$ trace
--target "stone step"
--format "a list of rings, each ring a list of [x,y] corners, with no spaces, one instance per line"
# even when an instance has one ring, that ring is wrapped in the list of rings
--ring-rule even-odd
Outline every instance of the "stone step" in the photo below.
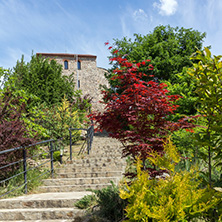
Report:
[[[76,208],[39,208],[35,209],[31,208],[26,208],[24,209],[0,209],[0,221],[6,221],[15,220],[13,221],[25,220],[23,221],[29,220],[33,221],[34,220],[42,220],[40,221],[59,219],[63,220],[66,219],[72,219],[75,217],[80,216],[84,214],[84,211]]]
[[[71,173],[58,173],[56,174],[56,178],[80,178],[84,177],[82,178],[103,177],[122,177],[123,175],[122,171],[111,171],[109,172],[87,172]]]
[[[96,173],[105,172],[120,171],[124,171],[125,167],[124,165],[120,165],[119,167],[115,166],[110,166],[104,167],[100,166],[96,167],[92,167],[88,168],[90,167],[84,168],[79,167],[73,168],[75,167],[71,168],[71,167],[69,168],[65,167],[67,168],[62,168],[56,169],[56,173],[58,174],[63,173]]]
[[[107,151],[111,150],[109,151],[120,151],[124,148],[114,144],[110,146],[105,145],[107,146],[100,146],[100,145],[92,147],[91,151],[97,151],[98,150]]]
[[[74,207],[74,203],[85,196],[91,194],[91,192],[65,192],[63,193],[46,193],[34,194],[26,195],[14,198],[6,199],[1,199],[0,202],[0,209],[19,209],[24,208],[22,209],[29,208],[59,208],[59,207],[63,208]]]
[[[107,140],[103,140],[102,142],[100,141],[96,141],[94,140],[92,144],[92,148],[102,147],[107,148],[107,147],[114,148],[119,148],[123,147],[121,143],[117,141],[113,141],[109,139]]]
[[[80,159],[73,160],[71,163],[71,160],[69,164],[80,163],[90,163],[105,162],[113,162],[111,161],[117,162],[116,156],[110,156],[112,157],[106,156],[107,157],[102,157],[94,156],[96,157],[88,156],[87,157]],[[125,161],[125,159],[120,159],[120,161],[123,160],[121,161]]]
[[[56,219],[54,220],[8,220],[8,222],[42,222],[40,221],[47,222],[73,222],[73,219],[57,219],[59,220]],[[3,221],[0,220],[0,222],[5,222],[5,220]]]
[[[94,151],[100,151],[98,150],[105,151],[118,151],[116,152],[121,151],[122,151],[123,147],[115,146],[117,145],[114,145],[110,146],[96,146],[92,147],[91,151],[93,152]]]
[[[62,187],[60,186],[40,186],[38,190],[43,193],[54,192],[75,192],[91,190],[100,189],[104,188],[112,184],[110,184],[110,183],[108,184],[92,184],[76,185],[63,185]]]
[[[125,161],[120,159],[115,158],[115,159],[98,160],[93,161],[92,159],[92,161],[88,160],[77,161],[73,161],[73,163],[69,163],[68,166],[69,167],[83,167],[81,166],[90,167],[102,166],[111,165],[116,165],[116,166],[120,165],[125,164]]]
[[[102,154],[98,152],[96,153],[89,153],[91,154],[87,157],[90,158],[97,158],[99,156],[103,158],[120,159],[119,160],[123,159],[122,158],[122,154],[104,153],[106,154],[102,153]]]
[[[117,182],[121,179],[118,177],[98,177],[94,178],[71,178],[47,179],[43,180],[44,187],[45,186],[59,186],[76,185],[86,185],[91,184],[89,185],[100,184],[107,184],[111,181],[115,182],[113,183],[119,183]]]
[[[82,169],[87,170],[87,168],[89,169],[94,168],[96,170],[102,168],[103,168],[105,172],[106,170],[106,168],[110,168],[119,169],[123,167],[124,163],[119,162],[115,163],[108,162],[104,163],[106,162],[102,163],[97,163],[93,164],[89,163],[77,164],[71,164],[67,167],[75,169],[81,169],[77,172],[81,172]]]
[[[69,164],[85,162],[94,162],[111,161],[116,161],[117,159],[121,161],[125,161],[126,159],[127,158],[122,158],[122,156],[120,155],[105,154],[103,155],[99,154],[98,156],[97,152],[96,154],[91,153],[90,155],[86,155],[86,156],[80,158],[76,158],[71,161],[69,159],[67,163]],[[97,157],[99,156],[99,158]]]
[[[85,155],[80,158],[70,161],[55,170],[55,179],[48,179],[44,180],[44,185],[38,188],[38,194],[26,195],[20,197],[4,200],[0,200],[0,221],[9,221],[13,222],[32,221],[58,222],[73,221],[74,217],[82,215],[85,211],[74,208],[74,204],[77,200],[82,198],[84,195],[91,194],[91,192],[87,190],[101,189],[111,185],[110,181],[113,181],[116,185],[122,177],[126,164],[125,158],[122,158],[122,144],[115,139],[104,137],[94,137],[93,146],[90,155]]]
[[[122,149],[123,147],[121,143],[112,142],[106,141],[101,142],[103,143],[99,143],[95,141],[93,141],[92,146],[91,148],[95,150],[98,149]]]
[[[107,140],[107,142],[102,144],[94,143],[93,142],[92,149],[93,150],[101,149],[106,150],[108,149],[113,150],[118,150],[123,148],[123,146],[119,144],[115,143],[111,143],[111,145]]]
[[[93,153],[92,151],[89,155],[90,158],[97,158],[99,155],[99,157],[108,158],[117,158],[121,159],[122,155],[122,153],[117,152],[113,153],[115,152],[105,152],[97,151],[99,152],[94,151]]]

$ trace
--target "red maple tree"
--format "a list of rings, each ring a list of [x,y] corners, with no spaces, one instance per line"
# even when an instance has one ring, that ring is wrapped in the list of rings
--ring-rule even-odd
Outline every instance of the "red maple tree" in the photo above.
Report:
[[[93,114],[92,116],[95,121],[98,130],[105,130],[109,132],[110,136],[121,141],[123,145],[123,156],[132,156],[133,158],[140,157],[144,163],[151,151],[155,151],[159,153],[163,153],[163,146],[166,138],[168,137],[169,133],[182,127],[192,127],[186,120],[181,120],[176,123],[168,120],[169,115],[173,114],[177,107],[177,106],[173,103],[181,97],[177,95],[167,95],[166,84],[155,82],[152,73],[153,67],[150,60],[146,60],[138,63],[134,63],[130,62],[125,58],[118,54],[118,51],[113,51],[114,56],[111,59],[117,63],[119,68],[114,69],[112,80],[117,80],[119,83],[115,92],[111,93],[103,90],[105,105],[105,109],[103,113],[99,112]],[[154,167],[148,169],[152,175],[159,174],[160,173]],[[148,76],[139,70],[144,70],[145,66],[148,70]],[[144,76],[148,77],[152,80],[146,81],[142,80]]]

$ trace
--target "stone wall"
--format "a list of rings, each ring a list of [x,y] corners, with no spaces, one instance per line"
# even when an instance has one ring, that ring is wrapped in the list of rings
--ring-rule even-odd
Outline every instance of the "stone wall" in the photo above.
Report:
[[[70,75],[74,72],[74,77],[76,84],[76,90],[78,85],[80,90],[82,90],[83,95],[89,94],[93,99],[92,102],[92,110],[97,110],[102,111],[103,109],[103,105],[99,102],[102,98],[101,90],[100,89],[100,85],[104,85],[109,86],[108,82],[105,77],[104,74],[108,70],[102,68],[98,68],[96,63],[96,59],[97,57],[93,55],[83,55],[55,53],[37,53],[37,55],[40,54],[45,57],[51,59],[55,59],[58,63],[62,65],[63,69],[63,75]],[[68,69],[65,69],[64,65],[64,61],[68,61]],[[77,69],[77,61],[81,64],[81,69]],[[77,79],[77,74],[78,76],[78,82]]]

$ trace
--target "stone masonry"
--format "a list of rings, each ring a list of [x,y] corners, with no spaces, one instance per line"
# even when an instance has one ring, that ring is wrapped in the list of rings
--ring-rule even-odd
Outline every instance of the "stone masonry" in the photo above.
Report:
[[[102,95],[100,91],[100,85],[103,85],[108,86],[108,82],[103,74],[108,71],[106,69],[97,67],[96,60],[97,56],[93,55],[76,54],[56,53],[37,53],[37,55],[41,55],[45,57],[45,58],[54,59],[60,64],[62,65],[63,69],[63,75],[71,75],[73,72],[76,85],[76,89],[81,89],[83,94],[84,95],[88,94],[93,98],[92,103],[93,110],[97,110],[102,111],[102,104],[98,102],[102,99]],[[78,75],[78,79],[77,81],[77,77]]]

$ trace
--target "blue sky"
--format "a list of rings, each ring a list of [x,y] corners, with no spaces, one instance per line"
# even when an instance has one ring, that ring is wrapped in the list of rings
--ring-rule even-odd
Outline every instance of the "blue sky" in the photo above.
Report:
[[[15,0],[0,0],[0,67],[11,68],[16,65],[16,61],[24,54],[26,62],[30,60],[32,52],[67,53],[90,54],[97,55],[97,66],[107,68],[109,62],[107,56],[110,54],[104,44],[108,39],[111,44],[113,39],[127,37],[133,37],[134,32],[145,35],[153,31],[154,28],[159,25],[168,25],[176,27],[192,28],[201,32],[206,32],[207,36],[204,43],[204,47],[211,45],[213,54],[217,55],[222,54],[222,0],[108,0]]]

